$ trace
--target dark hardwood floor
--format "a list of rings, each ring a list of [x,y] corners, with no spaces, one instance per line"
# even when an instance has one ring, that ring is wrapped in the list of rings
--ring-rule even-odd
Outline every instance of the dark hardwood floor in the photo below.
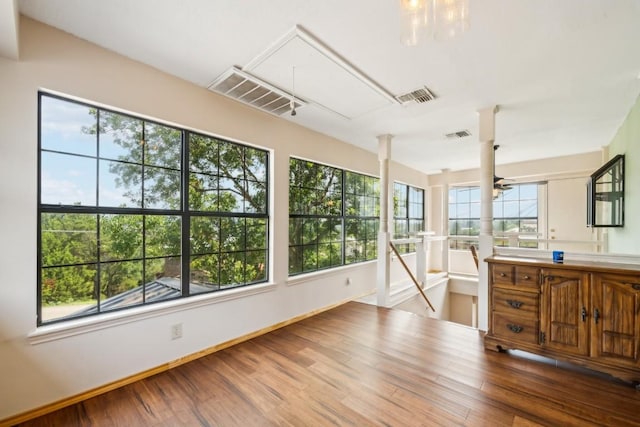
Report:
[[[483,350],[481,333],[473,329],[404,312],[352,302],[157,375],[28,422],[23,426],[265,426],[274,425],[297,426],[350,425],[428,426],[435,425],[535,426],[540,425],[569,426],[609,425],[614,426],[640,425],[640,392],[628,385],[604,376],[566,369],[520,357]]]

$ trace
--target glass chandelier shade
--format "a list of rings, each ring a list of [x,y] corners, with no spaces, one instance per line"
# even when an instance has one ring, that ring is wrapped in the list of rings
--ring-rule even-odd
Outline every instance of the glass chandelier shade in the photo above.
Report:
[[[469,0],[400,0],[401,39],[402,43],[408,46],[416,46],[420,41],[429,39],[446,40],[454,38],[465,32],[469,26]]]

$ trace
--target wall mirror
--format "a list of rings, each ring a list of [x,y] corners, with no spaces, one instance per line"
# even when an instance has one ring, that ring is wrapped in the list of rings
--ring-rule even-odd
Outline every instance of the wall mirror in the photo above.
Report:
[[[587,225],[591,227],[624,227],[624,155],[617,155],[591,175],[588,182],[587,205]]]

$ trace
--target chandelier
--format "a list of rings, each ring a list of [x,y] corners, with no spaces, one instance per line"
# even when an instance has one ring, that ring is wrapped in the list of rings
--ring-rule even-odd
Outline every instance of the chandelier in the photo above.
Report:
[[[401,41],[408,46],[416,46],[420,41],[432,38],[436,40],[445,40],[454,38],[467,30],[469,25],[469,0],[400,0],[401,34]]]

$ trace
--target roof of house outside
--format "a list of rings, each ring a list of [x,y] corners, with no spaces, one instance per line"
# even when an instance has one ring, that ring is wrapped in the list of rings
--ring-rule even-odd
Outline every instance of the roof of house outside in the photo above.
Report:
[[[154,280],[104,300],[100,302],[100,312],[104,312],[118,309],[126,307],[167,300],[180,297],[182,293],[181,288],[181,279],[178,277],[161,277]],[[209,292],[221,289],[220,285],[216,284],[204,285],[202,284],[190,283],[190,293],[193,294]],[[93,314],[99,313],[97,304],[73,313],[66,317],[74,317],[82,315]]]

